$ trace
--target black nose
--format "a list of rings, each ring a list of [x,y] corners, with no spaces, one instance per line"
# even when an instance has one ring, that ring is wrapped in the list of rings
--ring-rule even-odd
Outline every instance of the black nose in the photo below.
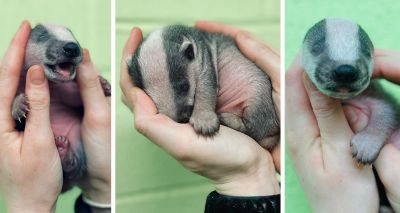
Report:
[[[75,57],[79,56],[80,50],[79,46],[76,43],[70,42],[66,44],[63,48],[64,51],[67,57]]]
[[[358,76],[358,72],[355,67],[354,67],[350,65],[341,65],[334,70],[334,77],[336,81],[346,83],[354,82],[357,78]]]

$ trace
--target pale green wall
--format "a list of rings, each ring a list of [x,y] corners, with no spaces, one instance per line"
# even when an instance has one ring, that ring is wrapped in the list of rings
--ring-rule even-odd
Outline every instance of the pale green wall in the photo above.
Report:
[[[134,130],[132,114],[125,108],[121,102],[117,101],[116,109],[116,207],[118,212],[133,212],[148,213],[161,212],[166,213],[195,212],[203,212],[205,199],[208,193],[213,190],[212,186],[203,178],[186,171],[172,158]],[[140,26],[146,33],[161,26],[177,23],[193,25],[196,20],[216,20],[248,30],[275,47],[279,49],[279,0],[252,0],[248,1],[222,0],[218,1],[208,0],[197,1],[193,0],[168,0],[164,1],[146,0],[118,0],[116,7],[117,11],[116,26],[116,45],[117,65],[118,69],[123,46],[129,34],[130,29],[134,26]],[[117,94],[118,100],[120,94],[119,89]]]
[[[286,0],[285,19],[286,19],[285,34],[285,50],[286,58],[285,63],[287,68],[291,64],[295,56],[299,51],[302,41],[307,30],[316,22],[326,17],[341,17],[351,19],[359,23],[369,35],[376,48],[382,48],[400,51],[400,45],[399,41],[400,35],[400,29],[399,25],[400,17],[400,2],[396,0],[367,1],[351,0],[335,0],[331,1],[311,0]],[[286,212],[291,213],[297,213],[310,212],[305,196],[299,184],[298,179],[291,166],[290,159],[286,154]],[[386,83],[385,86],[390,87],[390,91],[397,95],[397,99],[400,100],[400,91],[398,86],[394,86]],[[287,99],[296,94],[286,94]]]
[[[91,53],[92,59],[102,73],[106,78],[110,79],[110,68],[111,70],[110,59],[111,54],[110,33],[111,28],[110,21],[110,0],[1,0],[0,11],[1,16],[0,21],[0,55],[3,55],[12,37],[16,31],[22,20],[29,20],[33,26],[39,22],[48,23],[55,23],[65,25],[71,29],[82,46],[89,49]],[[76,198],[80,192],[76,189],[60,196],[57,205],[57,212],[64,213],[69,213],[73,212],[73,206]],[[2,202],[0,202],[0,212],[5,212]]]

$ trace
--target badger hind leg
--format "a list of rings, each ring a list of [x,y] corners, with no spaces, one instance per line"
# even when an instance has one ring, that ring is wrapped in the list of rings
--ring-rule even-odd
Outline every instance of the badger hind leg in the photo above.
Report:
[[[379,153],[383,146],[388,140],[394,131],[397,125],[396,116],[396,112],[394,108],[388,103],[381,100],[369,97],[362,100],[363,105],[368,106],[370,113],[370,117],[367,126],[362,130],[354,135],[350,143],[353,156],[359,163],[366,164],[371,164],[375,161],[379,154]]]
[[[246,108],[243,114],[243,122],[246,127],[246,131],[249,136],[256,140],[259,144],[265,148],[270,150],[276,146],[279,142],[280,137],[279,132],[280,134],[280,128],[278,119],[273,105],[269,105],[262,102],[258,103],[260,104],[255,104],[250,106]]]
[[[105,77],[99,76],[99,80],[103,90],[105,96],[107,97],[111,96],[111,87],[110,83],[104,78]]]
[[[26,95],[23,93],[22,93],[15,97],[15,98],[12,105],[12,118],[20,123],[25,119],[29,110],[28,100]]]
[[[62,192],[65,192],[72,188],[86,173],[86,157],[84,151],[82,142],[78,141],[77,144],[77,148],[73,149],[69,140],[66,136],[56,136],[55,141],[61,160],[63,172],[63,183]]]

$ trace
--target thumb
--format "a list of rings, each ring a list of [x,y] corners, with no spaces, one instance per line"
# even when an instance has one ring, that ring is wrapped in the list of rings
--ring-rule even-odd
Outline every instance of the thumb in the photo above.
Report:
[[[320,131],[321,138],[329,138],[330,140],[337,141],[337,140],[346,142],[348,147],[349,140],[346,141],[352,133],[347,121],[341,105],[341,101],[340,100],[329,97],[326,96],[319,91],[306,75],[307,74],[303,73],[303,81],[308,95],[310,100],[311,105],[317,121]]]
[[[48,83],[47,79],[45,77],[43,69],[41,66],[35,65],[28,70],[26,82],[26,93],[28,100],[30,111],[26,123],[25,134],[28,134],[28,138],[32,139],[38,143],[46,143],[53,140],[48,140],[49,135],[52,136],[50,122],[49,109],[50,101],[50,97]]]

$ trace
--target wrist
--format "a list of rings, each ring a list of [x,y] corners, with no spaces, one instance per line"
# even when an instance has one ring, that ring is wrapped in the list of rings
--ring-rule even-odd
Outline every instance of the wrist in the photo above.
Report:
[[[273,165],[271,162],[259,162],[254,168],[250,168],[245,171],[228,178],[224,178],[225,180],[215,182],[214,185],[217,192],[223,195],[238,196],[264,196],[275,195],[280,193],[280,187],[276,175],[275,169]]]
[[[54,213],[56,208],[56,203],[55,203],[52,205],[41,205],[37,204],[33,205],[26,205],[26,203],[19,203],[21,204],[7,205],[7,212],[12,213]]]
[[[86,187],[81,187],[82,189],[82,193],[84,197],[94,202],[105,204],[111,204],[111,181],[98,180],[96,181],[91,181],[91,183]]]

